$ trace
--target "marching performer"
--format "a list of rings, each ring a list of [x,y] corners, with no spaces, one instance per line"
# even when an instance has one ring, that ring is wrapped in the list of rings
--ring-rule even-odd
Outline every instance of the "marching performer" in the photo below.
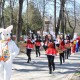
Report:
[[[66,50],[65,55],[66,58],[68,59],[68,58],[71,54],[70,42],[70,37],[68,36],[66,37],[65,46]]]
[[[48,61],[49,73],[50,74],[52,74],[52,68],[54,72],[55,69],[55,66],[54,59],[57,54],[57,51],[54,47],[54,43],[50,42],[48,45],[48,47],[46,51],[46,53]]]
[[[79,34],[75,33],[74,32],[73,41],[72,53],[75,53],[76,51],[76,40],[78,36],[78,35]]]
[[[44,45],[43,45],[45,52],[48,47],[49,39],[47,34],[45,37],[45,40],[43,41]]]
[[[26,53],[28,57],[28,59],[27,63],[29,63],[31,60],[31,50],[32,50],[34,46],[30,38],[27,40],[26,49]]]
[[[41,40],[37,38],[35,42],[36,53],[36,57],[38,57],[38,52],[40,57],[40,54],[41,56],[40,52]]]
[[[64,54],[65,49],[64,45],[65,45],[63,40],[60,40],[60,43],[56,45],[56,48],[59,54],[60,61],[60,65],[62,65],[62,60],[64,64],[65,61]]]
[[[76,52],[78,52],[79,48],[79,40],[77,38],[76,43]]]
[[[76,51],[76,40],[73,40],[72,44],[73,42],[72,51],[70,52],[75,53]]]

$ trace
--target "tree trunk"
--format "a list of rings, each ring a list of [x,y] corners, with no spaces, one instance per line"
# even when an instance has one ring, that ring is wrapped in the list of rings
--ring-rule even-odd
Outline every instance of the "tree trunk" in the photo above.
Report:
[[[43,33],[45,25],[45,0],[43,0],[43,23],[41,36],[43,37]]]
[[[56,25],[56,0],[54,0],[54,21],[55,33],[56,38],[57,36]]]
[[[26,27],[27,33],[28,35],[28,0],[27,1],[27,12],[26,10],[27,14],[27,18],[26,23],[27,29]]]
[[[5,28],[4,17],[4,8],[5,0],[2,0],[1,8],[2,6],[1,11],[1,25],[4,29]]]
[[[73,38],[76,26],[76,8],[75,10],[76,7],[75,0],[74,1],[74,28],[73,29],[72,36]]]
[[[10,25],[13,25],[13,13],[14,1],[10,0]]]
[[[62,8],[61,4],[60,7],[59,16],[56,29],[56,36],[57,36],[60,28],[60,24],[62,16],[61,10]]]
[[[65,27],[64,30],[66,34],[66,25],[67,21],[65,16],[65,24],[64,22]]]
[[[75,0],[74,1],[74,27],[72,26],[69,20],[69,17],[67,12],[66,11],[68,23],[70,28],[73,30],[71,34],[71,37],[72,39],[75,31],[76,25],[76,12],[75,5],[76,7],[75,2]]]
[[[18,21],[17,34],[17,39],[18,43],[20,40],[20,36],[22,33],[22,29],[23,21],[22,16],[22,12],[23,0],[19,0],[19,10]]]
[[[61,25],[61,31],[63,34],[63,39],[64,37],[64,26],[65,28],[64,24],[64,20],[65,22],[64,17],[64,9],[66,0],[60,0],[61,6],[60,4],[60,9],[58,21],[56,30],[56,34],[58,34],[60,27]],[[60,25],[60,23],[61,23],[61,24]]]
[[[65,28],[64,23],[64,19],[65,21],[64,14],[64,9],[65,1],[63,0],[61,0],[61,7],[62,5],[61,10],[62,17],[61,20],[61,31],[63,34],[63,40],[64,38],[64,26]]]
[[[0,1],[0,28],[1,26],[1,13],[2,5],[2,1]]]

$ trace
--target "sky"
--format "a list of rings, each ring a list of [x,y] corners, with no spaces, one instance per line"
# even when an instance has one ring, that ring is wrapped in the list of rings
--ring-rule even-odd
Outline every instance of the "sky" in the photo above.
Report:
[[[80,0],[75,0],[79,3],[80,3]]]
[[[54,16],[54,4],[53,3],[49,3],[51,4],[47,5],[47,9],[46,10],[48,14],[46,15],[53,16]],[[57,17],[59,15],[59,11],[60,7],[57,3],[57,15],[56,13]],[[28,2],[24,2],[23,9],[23,13],[26,9],[26,3]],[[76,1],[79,3],[80,3],[80,0],[75,0]],[[6,3],[7,6],[9,3]],[[69,7],[71,7],[70,5]],[[58,1],[59,0],[57,0],[57,1]],[[73,1],[74,1],[74,0],[73,0]]]
[[[49,13],[50,14],[53,16],[54,16],[54,3],[52,7],[51,5],[49,11],[48,9]],[[60,7],[57,3],[57,7],[56,14],[58,18],[59,15],[59,11]],[[71,6],[69,2],[66,6],[67,7],[69,8],[73,7],[74,8],[71,3]],[[79,6],[80,7],[80,0],[75,0],[75,1],[79,3],[78,7]],[[58,1],[59,0],[57,0],[57,1]],[[73,0],[73,1],[74,1],[74,0]]]

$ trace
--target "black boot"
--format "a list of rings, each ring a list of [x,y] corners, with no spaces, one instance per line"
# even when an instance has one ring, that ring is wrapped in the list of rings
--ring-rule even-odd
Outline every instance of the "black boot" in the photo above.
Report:
[[[27,62],[28,64],[29,62],[29,58]]]
[[[55,69],[55,63],[53,63],[52,68],[53,66],[53,72]]]
[[[26,62],[29,63],[29,61]]]
[[[52,71],[49,71],[49,74],[52,74]]]
[[[52,68],[49,69],[49,74],[52,74]]]

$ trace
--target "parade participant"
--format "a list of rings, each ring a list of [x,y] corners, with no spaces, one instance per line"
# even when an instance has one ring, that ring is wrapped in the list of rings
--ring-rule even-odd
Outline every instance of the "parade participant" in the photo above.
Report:
[[[29,63],[31,60],[31,50],[32,50],[34,46],[30,38],[27,40],[26,49],[26,53],[28,57],[28,59],[27,63]]]
[[[72,53],[75,53],[76,51],[76,40],[78,36],[76,32],[75,34],[74,32],[73,41]]]
[[[49,43],[50,42],[54,42],[53,37],[51,34],[48,34]]]
[[[78,45],[75,46],[79,49],[77,50],[80,51],[80,36],[77,37],[78,42],[77,40]]]
[[[73,40],[72,52],[73,53],[77,52],[76,51],[76,40]]]
[[[48,43],[50,42],[53,42],[54,44],[54,42],[53,38],[51,34],[49,34],[45,36],[44,45],[45,52],[48,47]],[[55,48],[55,43],[54,46]]]
[[[19,51],[19,49],[13,40],[11,40],[11,34],[10,36],[11,32],[11,31],[13,28],[12,24],[11,26],[7,27],[9,28],[4,29],[0,29],[1,34],[0,47],[0,80],[10,80],[12,71],[12,63],[14,58],[18,55]]]
[[[43,41],[44,45],[43,46],[45,50],[45,52],[48,47],[49,39],[47,34],[45,37],[45,40]]]
[[[46,51],[46,53],[48,61],[49,73],[50,74],[52,74],[52,68],[54,72],[55,69],[55,66],[54,59],[57,54],[57,51],[54,47],[54,43],[50,42],[48,45],[48,47]]]
[[[66,47],[65,58],[69,59],[68,58],[71,54],[70,41],[70,37],[68,36],[66,36],[65,47],[65,49]]]
[[[60,37],[61,39],[60,35],[57,35],[56,42],[59,43],[60,43]]]
[[[79,48],[79,40],[77,38],[76,43],[76,52],[78,52]]]
[[[56,48],[59,54],[60,61],[60,65],[62,65],[62,59],[64,64],[65,61],[64,54],[65,49],[64,45],[65,45],[63,40],[61,38],[60,40],[60,44],[56,46]]]
[[[73,48],[74,44],[72,39],[70,43],[71,49],[71,55],[73,52]]]
[[[78,37],[79,43],[78,41],[79,45],[79,52],[80,50],[80,36]]]
[[[61,41],[60,44],[59,48],[64,52],[60,53],[60,64],[62,64],[62,57],[63,59],[63,64],[65,62],[64,53],[65,49],[64,44],[65,46],[64,41]]]
[[[40,57],[40,54],[41,56],[40,51],[41,41],[38,37],[35,42],[36,53],[36,57],[38,57],[38,52]]]

